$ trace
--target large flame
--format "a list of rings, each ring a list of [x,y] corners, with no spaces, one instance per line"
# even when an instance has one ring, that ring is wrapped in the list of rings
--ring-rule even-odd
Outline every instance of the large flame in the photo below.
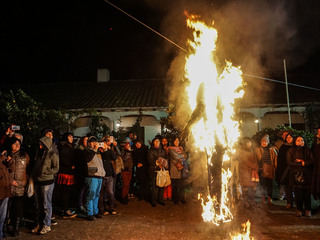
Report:
[[[254,240],[253,236],[251,239],[250,234],[250,228],[251,224],[249,220],[246,223],[242,224],[243,229],[242,232],[242,233],[237,234],[233,236],[231,236],[231,239],[234,240]]]
[[[185,72],[185,77],[191,82],[187,88],[188,102],[192,111],[194,111],[200,101],[204,106],[204,110],[199,121],[193,124],[190,130],[197,148],[207,153],[208,159],[208,164],[212,164],[210,161],[216,150],[216,145],[219,144],[223,150],[223,162],[230,160],[230,156],[233,151],[233,146],[240,136],[239,124],[234,119],[234,105],[235,99],[241,98],[244,92],[242,89],[243,84],[240,67],[233,67],[231,62],[226,61],[226,65],[219,75],[216,64],[214,63],[217,38],[218,34],[216,29],[193,17],[187,19],[187,26],[193,30],[193,40],[187,40],[192,52],[186,57]],[[213,223],[218,225],[222,222],[226,222],[231,221],[233,217],[228,207],[228,200],[227,196],[228,182],[232,175],[230,171],[222,169],[221,199],[208,195],[206,204],[202,198],[202,203],[204,212],[202,214],[204,221]]]

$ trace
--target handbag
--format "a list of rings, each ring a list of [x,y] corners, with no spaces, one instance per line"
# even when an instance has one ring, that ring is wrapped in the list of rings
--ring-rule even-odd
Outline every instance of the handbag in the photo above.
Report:
[[[256,170],[252,170],[252,177],[251,181],[254,182],[259,182],[259,176],[257,171]]]
[[[263,163],[262,166],[262,177],[270,179],[273,179],[274,177],[274,166],[270,164]]]
[[[117,157],[117,158],[114,163],[114,170],[116,175],[120,173],[124,168],[123,159],[121,157]]]
[[[169,171],[162,168],[160,171],[155,171],[157,172],[156,181],[156,185],[159,187],[166,187],[170,185],[171,183],[171,179],[169,173]]]
[[[27,195],[29,198],[33,196],[34,192],[34,183],[32,178],[30,177],[28,184],[27,193]]]

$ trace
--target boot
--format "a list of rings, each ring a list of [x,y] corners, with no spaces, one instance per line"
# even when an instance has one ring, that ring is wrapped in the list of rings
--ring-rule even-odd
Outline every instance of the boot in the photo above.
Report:
[[[274,204],[272,202],[271,197],[268,197],[268,204],[269,206],[273,206]]]

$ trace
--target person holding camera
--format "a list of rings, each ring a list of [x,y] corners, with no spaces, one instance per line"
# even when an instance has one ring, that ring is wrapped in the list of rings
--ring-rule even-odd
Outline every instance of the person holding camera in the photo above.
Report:
[[[100,143],[102,145],[99,149],[101,153],[104,168],[106,173],[103,179],[99,200],[99,209],[101,214],[105,215],[110,214],[114,215],[118,213],[114,210],[115,205],[114,202],[113,179],[114,179],[116,175],[112,165],[111,161],[115,161],[117,157],[116,153],[112,150],[111,149],[110,145],[107,144],[108,140],[109,139],[104,139],[105,140]],[[109,210],[106,210],[107,201],[109,206]]]
[[[97,140],[95,136],[90,136],[88,139],[88,148],[84,150],[84,158],[87,165],[87,175],[85,179],[86,194],[86,198],[85,205],[87,212],[87,220],[92,221],[96,218],[102,218],[102,215],[99,213],[98,204],[102,182],[102,180],[106,173],[105,172],[101,155],[100,151],[98,151],[99,145]]]

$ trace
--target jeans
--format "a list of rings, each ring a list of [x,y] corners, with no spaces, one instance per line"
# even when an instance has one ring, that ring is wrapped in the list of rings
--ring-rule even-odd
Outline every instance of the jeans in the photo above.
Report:
[[[111,176],[107,177],[106,176],[103,180],[101,189],[100,193],[99,202],[99,209],[101,213],[103,213],[105,209],[104,202],[109,201],[109,206],[111,211],[112,210],[114,209],[114,201],[113,182],[113,177]],[[106,194],[107,199],[105,199],[105,192]]]
[[[36,207],[36,220],[38,224],[46,226],[51,226],[52,206],[52,196],[54,187],[54,183],[53,183],[49,185],[34,185],[34,192]]]
[[[102,179],[100,178],[87,178],[85,179],[86,191],[86,199],[85,204],[87,211],[87,215],[90,216],[95,215],[99,213],[98,206],[99,199],[102,182]]]
[[[3,230],[4,224],[6,217],[7,211],[8,199],[10,198],[4,198],[6,199],[1,199],[0,202],[0,238],[2,239],[4,236]]]

